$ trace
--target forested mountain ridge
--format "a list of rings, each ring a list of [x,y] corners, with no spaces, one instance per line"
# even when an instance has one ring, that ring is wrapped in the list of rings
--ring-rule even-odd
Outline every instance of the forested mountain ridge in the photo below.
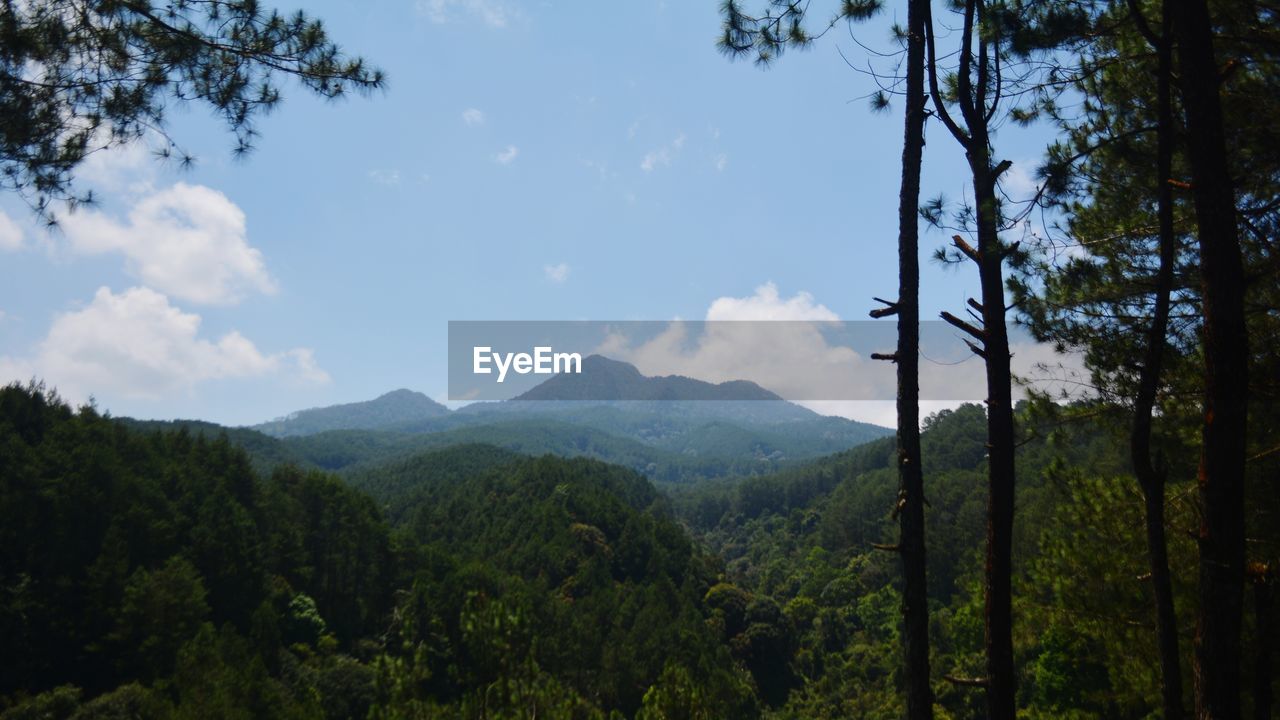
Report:
[[[8,649],[0,669],[0,718],[197,717],[480,717],[521,707],[552,717],[769,717],[773,718],[900,717],[896,555],[889,550],[895,494],[892,440],[887,438],[774,474],[711,480],[661,491],[636,472],[588,458],[533,457],[488,444],[450,444],[355,468],[342,479],[284,464],[266,475],[214,425],[151,426],[110,420],[87,408],[74,412],[38,390],[11,386],[0,392],[0,510],[9,520],[0,531],[0,636]],[[1019,704],[1028,719],[1145,717],[1159,705],[1147,627],[1140,512],[1106,408],[1021,406],[1017,543]],[[981,671],[981,542],[984,529],[985,412],[973,404],[929,418],[923,436],[929,481],[929,580],[937,710],[952,718],[982,716],[980,696],[941,677],[973,677]],[[1190,603],[1194,544],[1185,534],[1170,545],[1180,602]],[[1190,527],[1194,506],[1174,501],[1169,522]],[[1276,544],[1275,529],[1258,526],[1257,542]],[[1275,512],[1276,498],[1255,497],[1259,512]]]
[[[825,416],[783,399],[750,381],[735,380],[716,384],[682,376],[645,376],[631,364],[594,355],[584,358],[582,374],[560,374],[550,378],[510,401],[468,403],[454,412],[422,394],[408,390],[397,390],[368,401],[303,410],[249,428],[279,438],[333,430],[389,430],[418,433],[443,431],[464,425],[490,422],[499,417],[552,417],[566,421],[608,425],[609,431],[648,442],[661,430],[679,432],[703,423],[720,421],[755,428],[813,424],[803,430],[832,438],[870,439],[889,431],[885,428],[832,416]]]
[[[702,455],[739,455],[746,446],[702,445],[703,437],[732,432],[743,438],[757,437],[794,459],[827,455],[891,434],[887,428],[834,416],[825,416],[796,404],[780,400],[628,401],[571,401],[541,400],[474,404],[460,409],[454,415],[481,418],[490,422],[503,417],[522,417],[530,419],[549,419],[589,426],[658,447]]]
[[[447,416],[449,412],[448,408],[436,402],[424,394],[405,389],[399,389],[384,394],[372,400],[303,410],[278,419],[256,425],[249,428],[277,437],[305,435],[332,430],[357,429],[386,429],[403,424]]]
[[[706,423],[682,434],[679,449],[668,449],[597,429],[586,423],[572,423],[546,417],[502,414],[487,418],[491,421],[425,433],[370,430],[336,430],[277,439],[247,428],[231,428],[201,421],[142,421],[124,418],[117,421],[139,430],[183,430],[212,439],[225,433],[232,442],[248,451],[256,469],[267,473],[285,463],[347,475],[426,452],[456,445],[487,444],[530,455],[548,453],[565,457],[590,457],[628,467],[660,483],[681,484],[728,476],[763,474],[817,455],[826,446],[843,447],[852,440],[845,436],[812,438],[795,444],[785,435],[750,431],[728,423]],[[801,451],[791,456],[798,445]]]
[[[183,429],[212,438],[222,433],[249,452],[258,470],[267,472],[285,463],[342,473],[361,471],[378,464],[453,445],[490,444],[526,454],[550,453],[566,457],[586,456],[629,467],[657,482],[681,484],[728,476],[762,474],[853,447],[888,434],[888,429],[839,417],[824,416],[766,393],[768,399],[642,400],[521,400],[475,403],[453,412],[420,393],[398,389],[371,401],[303,410],[281,419],[248,427],[225,427],[199,420],[168,421],[119,419],[137,429]],[[587,364],[645,385],[652,381],[666,388],[668,382],[734,389],[750,383],[725,383],[717,386],[686,378],[647,378],[632,366],[592,356]]]
[[[893,545],[897,484],[891,439],[769,476],[710,483],[672,490],[674,505],[699,540],[725,563],[727,597],[771,598],[794,628],[789,665],[799,680],[771,718],[901,717],[899,559]],[[1025,435],[1020,448],[1014,554],[1020,718],[1151,718],[1161,705],[1155,641],[1150,624],[1141,498],[1132,491],[1117,410],[1103,405],[1068,408],[1022,404],[1017,417]],[[980,406],[969,405],[928,418],[922,435],[929,504],[928,523],[930,638],[937,673],[931,682],[939,717],[983,717],[982,693],[945,679],[982,677],[982,542],[985,529],[985,414]],[[1188,531],[1171,538],[1170,553],[1179,607],[1193,607],[1195,545]],[[1275,528],[1264,521],[1280,510],[1280,501],[1259,491],[1250,498],[1256,519],[1252,536],[1259,546],[1280,546]],[[1173,528],[1194,528],[1196,508],[1189,500],[1194,473],[1182,475],[1175,483],[1168,519]],[[1246,617],[1246,636],[1257,653],[1270,646],[1267,634],[1256,635],[1256,618]],[[1171,445],[1169,463],[1194,470],[1194,460]],[[1248,684],[1268,669],[1250,662],[1239,670]]]
[[[837,452],[889,434],[889,429],[819,413],[786,401],[750,382],[734,381],[717,385],[683,377],[647,377],[628,364],[592,355],[584,360],[584,375],[554,376],[513,401],[472,403],[453,412],[418,393],[402,389],[367,402],[303,410],[282,419],[245,428],[228,429],[228,433],[268,468],[279,462],[293,462],[335,471],[454,444],[481,443],[497,445],[528,454],[547,452],[567,456],[586,455],[633,468],[660,482],[695,482],[705,478],[756,474]],[[217,430],[197,421],[178,421],[202,432]],[[278,444],[252,432],[280,439]],[[156,421],[137,421],[153,427]]]
[[[0,530],[0,635],[6,648],[0,669],[0,718],[172,717],[474,717],[477,707],[538,709],[553,716],[602,718],[611,711],[663,717],[682,708],[734,708],[734,715],[750,717],[758,707],[749,671],[735,661],[702,599],[715,580],[713,561],[695,548],[652,485],[634,472],[585,459],[527,458],[492,448],[453,449],[460,458],[482,456],[454,475],[413,476],[413,491],[390,526],[369,497],[326,474],[280,467],[265,479],[227,438],[209,439],[184,429],[143,433],[84,408],[74,412],[37,387],[0,389],[0,510],[8,520]]]
[[[597,355],[590,355],[582,360],[581,372],[558,374],[513,399],[517,401],[706,401],[779,401],[783,398],[753,382],[742,380],[713,383],[678,375],[660,376],[644,376],[634,365]]]
[[[282,468],[266,479],[257,476],[244,452],[224,438],[206,439],[185,431],[140,433],[85,408],[75,413],[40,390],[10,386],[0,390],[0,512],[7,519],[0,528],[0,583],[6,590],[0,609],[0,694],[6,717],[201,717],[318,717],[322,697],[340,713],[368,700],[357,695],[325,697],[291,690],[281,678],[298,671],[341,686],[369,684],[373,675],[352,658],[361,638],[376,632],[391,604],[391,545],[389,531],[371,500],[329,476]],[[298,644],[326,652],[311,659],[281,650]]]

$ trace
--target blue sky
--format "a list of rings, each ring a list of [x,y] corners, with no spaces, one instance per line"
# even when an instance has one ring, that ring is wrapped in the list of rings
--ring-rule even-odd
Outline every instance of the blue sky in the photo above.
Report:
[[[328,104],[289,84],[284,105],[261,123],[258,149],[244,161],[230,159],[231,139],[202,106],[179,109],[172,116],[172,134],[200,160],[186,171],[153,162],[140,147],[95,158],[81,178],[105,197],[101,208],[77,214],[62,232],[48,235],[13,196],[0,200],[0,372],[9,378],[44,377],[75,401],[94,394],[100,406],[122,416],[204,418],[227,423],[252,423],[306,407],[368,398],[401,386],[444,397],[447,320],[703,318],[717,298],[757,298],[770,282],[782,303],[800,297],[843,318],[864,318],[872,297],[894,295],[898,159],[901,131],[900,108],[874,115],[865,99],[875,85],[844,62],[867,57],[841,26],[806,51],[790,53],[769,70],[721,56],[716,49],[719,2],[539,3],[511,0],[346,0],[307,4],[346,48],[388,71],[388,89],[372,96]],[[929,127],[924,194],[964,194],[962,154],[939,126]],[[977,280],[970,268],[948,269],[924,263],[924,315],[961,307]],[[1043,133],[1007,128],[997,137],[998,155],[1015,161],[1012,184],[1024,187],[1045,142]],[[891,10],[853,31],[867,44],[889,50]],[[924,234],[924,257],[946,239],[940,232]]]

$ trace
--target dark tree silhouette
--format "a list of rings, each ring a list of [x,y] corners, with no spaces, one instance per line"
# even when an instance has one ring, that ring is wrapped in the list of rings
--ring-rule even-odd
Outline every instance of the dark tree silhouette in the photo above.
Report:
[[[7,2],[0,4],[0,188],[18,191],[38,213],[51,221],[51,201],[92,201],[92,193],[76,193],[72,187],[77,166],[93,151],[138,140],[150,132],[163,139],[161,155],[182,154],[165,130],[168,106],[194,100],[209,105],[234,133],[236,153],[248,152],[255,136],[254,120],[281,101],[280,76],[291,76],[320,97],[337,98],[353,90],[367,91],[384,86],[383,72],[368,66],[362,58],[347,56],[329,36],[321,22],[301,12],[288,15],[262,7],[256,0],[173,0],[159,4],[149,0],[46,0],[39,2]]]
[[[880,301],[886,306],[871,312],[872,317],[898,316],[898,335],[895,353],[880,357],[897,363],[897,454],[900,492],[893,513],[900,525],[899,543],[882,547],[901,554],[903,581],[903,638],[907,717],[913,720],[926,720],[933,717],[933,695],[930,678],[927,567],[925,540],[924,491],[919,422],[919,229],[920,181],[927,97],[925,87],[925,21],[928,14],[928,0],[908,0],[905,39],[904,139],[902,155],[898,234],[899,284],[897,301]],[[731,0],[724,5],[725,34],[720,47],[732,57],[755,51],[757,63],[767,65],[789,46],[807,46],[813,38],[802,26],[807,6],[774,0],[761,17],[748,16]],[[873,2],[845,2],[827,28],[842,20],[863,19],[879,6]],[[887,99],[883,93],[876,96],[877,107],[886,107]]]
[[[978,243],[975,248],[958,235],[954,239],[955,248],[978,266],[982,299],[969,301],[980,317],[981,328],[944,311],[942,318],[968,335],[970,348],[984,360],[986,369],[988,437],[988,494],[985,581],[985,641],[988,675],[977,682],[986,688],[988,716],[993,720],[1012,720],[1015,715],[1016,682],[1012,638],[1012,552],[1014,507],[1015,451],[1011,363],[1006,318],[1003,266],[1012,249],[1002,243],[999,237],[1001,218],[996,186],[1000,177],[1011,165],[1010,161],[992,162],[991,124],[1002,101],[1002,37],[999,22],[988,16],[988,6],[979,0],[966,0],[961,7],[962,17],[954,87],[954,105],[960,112],[959,120],[951,115],[944,95],[936,47],[936,29],[931,18],[926,21],[930,90],[937,115],[966,154],[974,195],[973,219]]]
[[[1199,476],[1201,508],[1199,613],[1195,640],[1194,671],[1197,717],[1231,720],[1240,717],[1240,673],[1245,549],[1244,490],[1249,355],[1244,309],[1245,282],[1232,179],[1229,173],[1220,95],[1221,79],[1215,58],[1212,22],[1206,0],[1188,0],[1173,3],[1175,28],[1200,256],[1205,354],[1203,443]]]

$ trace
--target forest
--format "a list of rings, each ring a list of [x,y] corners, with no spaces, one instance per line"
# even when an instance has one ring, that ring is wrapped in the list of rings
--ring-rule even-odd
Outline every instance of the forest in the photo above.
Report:
[[[491,445],[461,443],[387,459],[340,476],[290,463],[268,464],[270,443],[234,443],[229,433],[185,426],[156,428],[68,407],[43,387],[11,385],[0,392],[4,580],[2,718],[258,717],[395,718],[447,717],[892,718],[903,715],[898,559],[877,546],[893,536],[892,508],[897,492],[894,439],[888,436],[787,470],[659,486],[632,470],[584,457],[531,456]],[[1035,718],[1148,718],[1159,711],[1160,686],[1151,621],[1140,493],[1128,472],[1123,410],[1101,403],[1067,406],[1046,402],[1020,404],[1018,524],[1014,558],[1020,715]],[[982,548],[985,531],[986,414],[975,404],[929,417],[921,437],[929,486],[928,541],[932,644],[938,717],[982,717],[982,694],[944,679],[977,675],[983,666]],[[1170,561],[1178,606],[1194,606],[1195,548],[1190,533],[1171,534]],[[1261,554],[1280,545],[1274,518],[1280,499],[1261,486],[1249,499],[1251,538]],[[1245,617],[1243,636],[1257,646],[1240,668],[1247,687],[1264,684],[1267,621],[1262,605]],[[1170,484],[1169,527],[1195,527],[1191,480]],[[1194,465],[1193,447],[1183,447],[1176,462]]]
[[[894,295],[869,313],[898,327],[896,348],[874,355],[897,370],[896,429],[827,417],[785,402],[575,402],[555,397],[450,410],[405,390],[353,405],[313,409],[251,427],[118,417],[90,402],[69,404],[39,378],[0,387],[0,720],[167,718],[899,718],[1263,720],[1280,712],[1276,588],[1280,562],[1280,6],[1271,0],[908,0],[893,4],[895,53],[874,58],[872,109],[903,117]],[[382,72],[342,50],[316,18],[267,11],[250,1],[50,2],[0,6],[0,183],[48,226],[92,197],[76,194],[75,173],[93,152],[161,133],[161,155],[182,155],[164,129],[170,102],[208,105],[246,153],[286,77],[324,99],[382,89]],[[880,1],[725,0],[718,51],[768,68],[880,13]],[[974,272],[972,294],[941,315],[982,365],[986,401],[921,416],[921,255],[932,242],[936,266]],[[1018,324],[1043,344],[1084,359],[1083,392],[1045,393],[1014,373],[1009,328]],[[1016,196],[1001,130],[1030,125],[1051,132],[1029,197]],[[922,199],[922,161],[943,151],[965,159],[961,190]]]

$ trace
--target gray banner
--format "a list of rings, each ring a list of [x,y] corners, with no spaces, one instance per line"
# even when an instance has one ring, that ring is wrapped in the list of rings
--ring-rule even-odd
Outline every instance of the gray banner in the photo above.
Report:
[[[450,321],[448,331],[449,400],[458,401],[491,400],[771,400],[810,401],[893,400],[896,396],[896,375],[893,363],[871,358],[872,353],[892,353],[896,343],[896,323],[885,321]],[[940,321],[921,323],[921,400],[980,401],[986,396],[983,362],[968,350],[956,329]],[[1020,354],[1025,361],[1044,356],[1044,349],[1015,328],[1009,329],[1016,367]]]

